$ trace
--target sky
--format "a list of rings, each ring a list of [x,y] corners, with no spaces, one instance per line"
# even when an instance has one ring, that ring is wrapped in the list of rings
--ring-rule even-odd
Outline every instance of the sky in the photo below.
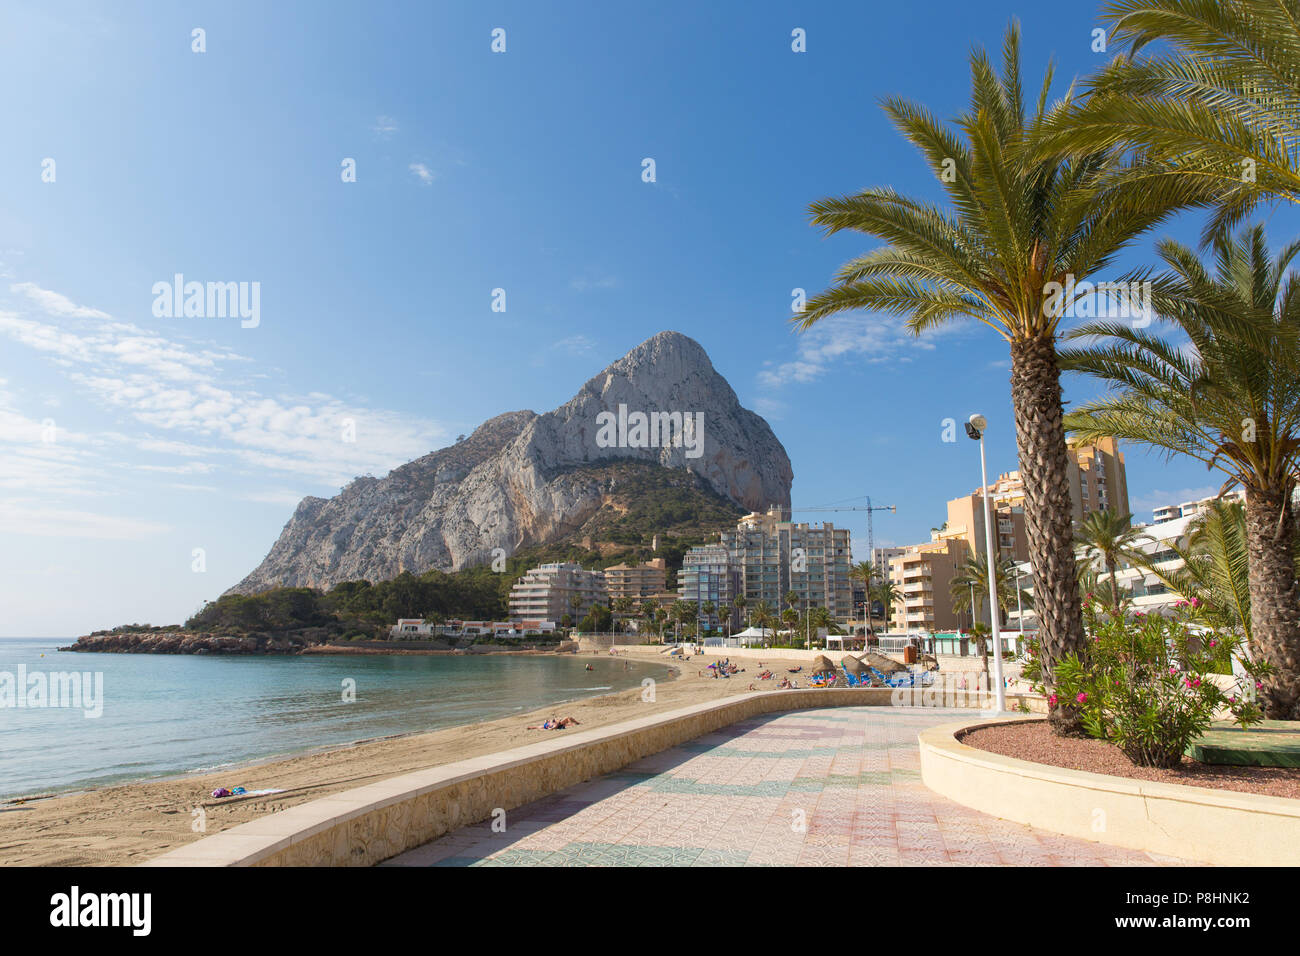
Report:
[[[898,510],[875,516],[877,546],[922,542],[946,516],[945,502],[980,485],[976,444],[942,441],[944,420],[986,414],[990,474],[1016,468],[1006,345],[984,326],[968,321],[916,340],[892,316],[852,313],[798,334],[789,325],[794,290],[821,291],[842,263],[876,245],[864,235],[825,237],[808,223],[809,202],[879,184],[939,201],[939,185],[878,107],[882,96],[905,95],[950,118],[966,107],[971,46],[998,48],[1008,20],[1021,18],[1026,77],[1056,60],[1059,92],[1106,59],[1092,50],[1096,2],[764,3],[374,3],[336,8],[316,2],[119,3],[8,0],[0,14],[0,80],[5,88],[0,203],[0,636],[72,636],[126,622],[178,623],[257,566],[304,495],[330,496],[358,474],[381,476],[509,409],[548,410],[568,400],[589,377],[656,332],[672,328],[698,340],[744,404],[766,418],[792,458],[795,508],[872,501]],[[1153,506],[1213,494],[1220,482],[1199,464],[1126,448],[1132,511],[1146,521]],[[169,313],[162,291],[180,274],[185,282],[245,284],[241,315]],[[1120,265],[1145,264],[1160,235],[1194,241],[1202,221],[1192,214],[1139,241]],[[857,551],[866,550],[862,512],[797,514],[851,528]],[[1297,229],[1284,209],[1268,223],[1276,245]],[[1098,385],[1067,377],[1067,402],[1096,396]]]

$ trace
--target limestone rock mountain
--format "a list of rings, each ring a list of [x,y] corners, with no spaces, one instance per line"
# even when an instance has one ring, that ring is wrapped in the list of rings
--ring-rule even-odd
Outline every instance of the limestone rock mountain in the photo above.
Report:
[[[488,420],[464,440],[396,468],[383,478],[359,477],[331,498],[305,497],[262,563],[230,592],[252,593],[278,586],[328,587],[346,580],[384,580],[405,571],[454,570],[490,562],[499,547],[508,555],[522,548],[555,543],[576,532],[603,507],[617,481],[606,466],[629,459],[659,468],[690,471],[709,491],[742,508],[758,511],[772,504],[789,505],[793,469],[783,447],[763,418],[744,408],[697,342],[677,332],[661,332],[633,349],[590,380],[564,405],[540,416],[530,411],[509,412]]]

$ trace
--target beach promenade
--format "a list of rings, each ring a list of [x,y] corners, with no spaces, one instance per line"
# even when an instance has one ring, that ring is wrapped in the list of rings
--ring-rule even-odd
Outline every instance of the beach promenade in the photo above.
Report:
[[[782,865],[829,866],[984,864],[989,865],[1179,865],[1185,861],[1060,836],[998,819],[955,804],[927,790],[920,780],[917,732],[970,714],[969,710],[837,707],[756,717],[729,726],[509,812],[495,827],[490,819],[394,857],[382,866],[553,866],[620,865],[675,866]]]

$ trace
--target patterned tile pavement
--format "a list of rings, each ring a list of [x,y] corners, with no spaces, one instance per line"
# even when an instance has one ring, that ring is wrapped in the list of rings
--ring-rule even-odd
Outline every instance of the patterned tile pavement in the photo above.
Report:
[[[963,710],[867,708],[826,709],[756,717],[631,764],[620,771],[573,787],[507,813],[505,832],[493,832],[491,821],[461,829],[382,864],[412,866],[646,866],[1099,865],[1140,866],[1181,864],[1185,861],[1059,836],[976,812],[931,793],[921,784],[916,736],[920,729],[959,718]]]

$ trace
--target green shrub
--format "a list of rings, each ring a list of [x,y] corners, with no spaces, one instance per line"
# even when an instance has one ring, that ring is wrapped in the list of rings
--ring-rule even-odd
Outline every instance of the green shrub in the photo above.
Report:
[[[1072,654],[1056,664],[1054,687],[1043,683],[1038,646],[1030,644],[1031,661],[1024,674],[1048,700],[1049,707],[1066,705],[1076,709],[1090,736],[1114,743],[1135,765],[1168,768],[1177,766],[1190,744],[1208,729],[1217,710],[1225,707],[1243,728],[1262,719],[1262,711],[1253,696],[1267,670],[1266,665],[1249,662],[1241,654],[1241,638],[1229,633],[1192,634],[1185,620],[1138,614],[1111,616],[1095,601],[1085,604],[1085,617],[1089,640],[1084,654]],[[1248,675],[1226,694],[1210,678],[1211,674],[1231,673],[1232,658],[1239,658]]]

